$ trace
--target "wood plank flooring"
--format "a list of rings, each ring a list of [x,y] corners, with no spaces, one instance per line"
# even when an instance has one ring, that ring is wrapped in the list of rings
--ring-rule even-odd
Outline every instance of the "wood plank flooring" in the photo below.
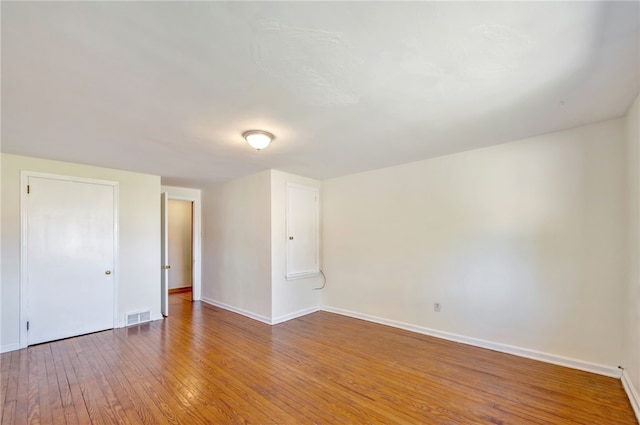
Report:
[[[2,424],[422,424],[638,424],[619,380],[485,350],[332,314],[319,312],[272,327],[232,313],[190,300],[190,293],[170,296],[170,317],[161,321],[44,344],[0,355],[0,401]]]

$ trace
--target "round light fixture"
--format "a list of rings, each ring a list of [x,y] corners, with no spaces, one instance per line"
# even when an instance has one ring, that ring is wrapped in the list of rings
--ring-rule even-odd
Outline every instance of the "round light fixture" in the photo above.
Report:
[[[276,136],[268,132],[260,130],[250,130],[243,133],[242,135],[250,146],[256,150],[260,150],[266,148]]]

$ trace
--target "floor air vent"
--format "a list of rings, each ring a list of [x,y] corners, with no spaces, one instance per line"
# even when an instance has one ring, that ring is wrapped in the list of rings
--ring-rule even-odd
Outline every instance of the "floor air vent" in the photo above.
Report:
[[[126,319],[126,326],[129,326],[138,324],[151,321],[150,320],[150,311],[141,311],[143,312],[129,313],[127,314]]]

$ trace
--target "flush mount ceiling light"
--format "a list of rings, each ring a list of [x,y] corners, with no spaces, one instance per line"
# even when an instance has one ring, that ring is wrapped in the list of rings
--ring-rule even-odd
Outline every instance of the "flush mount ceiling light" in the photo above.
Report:
[[[268,132],[260,130],[250,130],[243,133],[242,135],[250,146],[256,150],[260,150],[266,148],[276,136]]]

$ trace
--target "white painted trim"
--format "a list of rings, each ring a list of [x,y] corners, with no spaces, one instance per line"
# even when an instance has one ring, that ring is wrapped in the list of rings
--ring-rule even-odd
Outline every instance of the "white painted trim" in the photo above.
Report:
[[[202,297],[201,300],[203,302],[226,310],[242,315],[261,322],[270,325],[272,324],[271,320],[267,317],[260,315],[254,313],[246,310],[235,307],[219,301],[204,297]]]
[[[640,397],[637,391],[634,387],[628,374],[625,369],[623,371],[621,379],[625,391],[629,399],[637,419],[640,423]]]
[[[163,320],[164,318],[165,317],[161,314],[155,314],[157,315],[153,315],[150,320],[151,321]],[[150,322],[145,322],[148,323]]]
[[[21,348],[20,344],[16,343],[12,344],[9,344],[1,346],[0,347],[0,353],[4,353],[21,349]]]
[[[161,314],[164,316],[168,316],[169,312],[169,295],[168,291],[169,283],[169,229],[169,201],[167,192],[160,192],[160,217],[161,221],[160,226],[160,254],[161,260],[160,285],[160,298],[161,302],[160,307]]]
[[[25,189],[27,186],[30,173],[26,171],[21,171],[20,196],[21,231],[20,262],[20,288],[19,297],[20,301],[19,316],[19,348],[26,348],[28,343],[26,326],[28,306],[27,292],[28,288],[27,275],[28,266],[27,255],[27,236],[28,212],[26,194]]]
[[[283,315],[278,317],[271,320],[271,324],[274,325],[281,323],[300,317],[319,311],[320,311],[321,307],[319,306],[315,306],[295,312]]]
[[[616,367],[603,365],[524,348],[498,343],[437,330],[379,317],[328,306],[323,306],[321,310],[329,312],[398,328],[443,339],[514,355],[540,361],[585,371],[616,378],[620,378],[622,372]]]
[[[120,203],[119,182],[110,182],[113,184],[114,192],[114,253],[113,251],[114,258],[113,271],[114,293],[114,311],[113,326],[115,327],[118,321],[119,305],[118,301],[119,299],[119,288],[120,282],[119,275],[119,240],[120,242],[119,233],[120,228],[119,224],[120,208],[119,210]]]
[[[242,315],[269,325],[275,325],[322,310],[320,306],[312,307],[295,312],[283,315],[273,319],[269,319],[268,317],[256,314],[252,312],[232,306],[228,304],[215,300],[206,297],[202,297],[201,301],[208,304]]]
[[[56,180],[78,182],[84,183],[104,185],[111,186],[119,182],[108,180],[98,179],[73,176],[62,175],[51,173],[38,172],[26,170],[21,170],[21,176],[43,178],[51,179]]]
[[[28,344],[28,337],[26,327],[26,323],[28,319],[28,276],[27,254],[28,250],[27,241],[28,213],[26,193],[29,177],[44,178],[48,179],[93,184],[109,186],[113,187],[114,205],[113,203],[114,225],[114,258],[113,271],[114,293],[114,306],[112,327],[115,328],[118,321],[118,304],[119,268],[119,182],[113,181],[55,174],[22,170],[20,177],[20,203],[21,225],[20,232],[21,238],[20,279],[19,338],[19,348],[26,348]]]
[[[193,203],[193,213],[192,258],[193,262],[192,267],[192,300],[196,301],[201,299],[201,291],[202,283],[201,272],[202,268],[201,264],[202,252],[201,244],[202,234],[202,229],[201,199],[194,196],[175,196],[171,194],[171,187],[165,187],[169,200],[176,200],[189,201]]]
[[[306,279],[307,279],[319,276],[320,275],[320,271],[316,271],[312,272],[309,272],[295,273],[284,276],[287,281]]]

